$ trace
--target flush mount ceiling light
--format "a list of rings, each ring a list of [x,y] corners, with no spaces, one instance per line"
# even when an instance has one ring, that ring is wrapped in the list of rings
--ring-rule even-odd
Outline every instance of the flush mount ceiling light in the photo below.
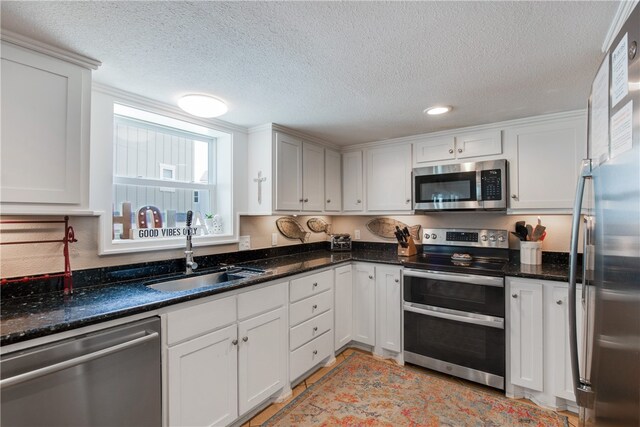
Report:
[[[453,107],[449,106],[433,106],[435,107],[431,107],[424,110],[423,113],[427,115],[440,115],[451,111]]]
[[[228,107],[224,102],[217,98],[205,95],[197,95],[194,94],[190,95],[185,95],[178,100],[178,105],[181,109],[190,114],[198,117],[209,118],[217,117],[224,114],[228,111]]]

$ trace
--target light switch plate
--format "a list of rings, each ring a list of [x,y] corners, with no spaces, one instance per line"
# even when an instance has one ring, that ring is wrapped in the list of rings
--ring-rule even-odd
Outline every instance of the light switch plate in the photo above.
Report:
[[[277,246],[278,242],[278,233],[272,233],[272,240],[271,242],[272,246]]]
[[[361,236],[360,234],[360,230],[358,229],[356,229],[354,235],[355,240],[360,240]]]
[[[251,249],[250,236],[239,236],[239,250],[241,251],[245,250],[249,250]]]

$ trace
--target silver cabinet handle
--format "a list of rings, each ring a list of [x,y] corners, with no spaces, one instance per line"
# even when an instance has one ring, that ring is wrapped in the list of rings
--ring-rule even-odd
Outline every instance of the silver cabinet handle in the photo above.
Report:
[[[304,201],[306,203],[310,200],[307,198],[305,198]]]
[[[248,341],[248,337],[246,336],[242,338],[243,342],[247,342]]]
[[[318,331],[318,327],[317,326],[313,328],[313,331],[316,332]]]
[[[562,300],[557,300],[556,303],[558,305],[562,305]]]
[[[462,153],[463,151],[463,149],[459,148],[458,149],[458,153]]]
[[[454,153],[454,150],[453,149],[449,149],[449,153],[452,154]]]
[[[316,305],[315,303],[312,307],[313,310],[317,309],[318,307],[317,303]]]
[[[399,279],[395,279],[395,281],[394,279],[395,283],[399,283]]]
[[[0,389],[25,382],[34,379],[94,360],[147,342],[155,339],[160,336],[156,331],[147,335],[109,347],[93,352],[38,369],[7,378],[0,381]]]
[[[512,194],[511,197],[513,199],[517,199],[517,195],[516,194]]]
[[[406,199],[406,203],[409,204],[411,201],[411,199]]]
[[[304,202],[304,199],[300,198],[302,199],[299,199],[299,202],[302,202],[300,203]]]
[[[371,275],[369,275],[369,279],[373,279],[373,276]]]
[[[318,283],[316,282],[314,282],[313,285],[314,288],[318,286]]]
[[[516,294],[512,294],[512,298],[518,298],[518,295]]]
[[[327,201],[327,203],[331,203],[331,199],[327,199],[326,203]]]
[[[317,349],[316,351],[315,349],[313,352],[313,355],[317,355],[318,353]]]
[[[359,198],[357,201],[357,204],[360,204],[361,202],[361,201]]]
[[[232,342],[233,345],[237,345],[238,344],[238,340],[236,339],[235,338]]]

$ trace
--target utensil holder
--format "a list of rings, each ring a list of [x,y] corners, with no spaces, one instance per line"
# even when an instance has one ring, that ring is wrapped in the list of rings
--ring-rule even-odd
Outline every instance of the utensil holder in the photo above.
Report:
[[[415,245],[414,241],[412,237],[408,237],[408,247],[404,248],[399,244],[398,245],[398,256],[406,257],[414,255],[418,254],[417,253],[417,249]]]
[[[521,264],[538,265],[542,264],[542,242],[540,241],[532,242],[534,241],[520,241],[520,258]]]

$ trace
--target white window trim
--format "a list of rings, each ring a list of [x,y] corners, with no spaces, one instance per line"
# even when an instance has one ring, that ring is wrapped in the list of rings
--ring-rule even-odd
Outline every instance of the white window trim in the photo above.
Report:
[[[115,105],[119,105],[119,113],[128,109],[141,110],[155,118],[159,115],[165,117],[168,126],[175,126],[175,122],[187,122],[185,130],[210,136],[216,138],[218,151],[226,151],[231,161],[224,162],[216,155],[218,173],[226,176],[222,183],[217,178],[216,185],[222,185],[229,196],[230,203],[225,214],[232,221],[227,229],[232,231],[219,235],[194,236],[193,243],[194,247],[237,243],[239,232],[239,217],[235,198],[234,167],[236,163],[234,145],[237,132],[232,126],[229,129],[188,117],[175,108],[133,95],[129,98],[127,94],[115,89],[112,91],[101,88],[93,91],[92,97],[91,142],[91,196],[90,203],[92,207],[105,213],[101,214],[98,240],[99,254],[103,255],[141,252],[185,248],[184,238],[176,238],[141,240],[112,240],[113,184],[114,180],[113,167],[113,140]],[[189,183],[190,189],[202,185],[209,190],[210,186],[197,183]],[[176,185],[180,182],[164,180],[164,184]]]

